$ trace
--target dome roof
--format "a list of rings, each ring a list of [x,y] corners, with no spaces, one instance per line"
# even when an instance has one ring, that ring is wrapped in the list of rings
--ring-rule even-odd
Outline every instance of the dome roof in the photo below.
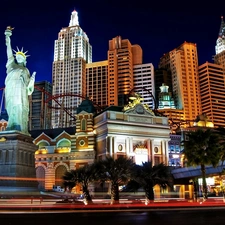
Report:
[[[89,113],[95,113],[96,111],[96,109],[93,103],[90,99],[86,98],[86,99],[82,101],[80,105],[79,105],[77,109],[77,113],[80,113],[81,111],[85,111]]]

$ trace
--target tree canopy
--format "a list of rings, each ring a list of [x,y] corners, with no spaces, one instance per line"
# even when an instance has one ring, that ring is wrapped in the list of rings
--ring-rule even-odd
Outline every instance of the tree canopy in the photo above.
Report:
[[[185,139],[182,143],[183,147],[184,147],[183,151],[184,157],[187,162],[188,167],[189,166],[200,166],[201,168],[203,184],[202,183],[203,193],[203,198],[206,199],[207,197],[206,171],[205,168],[206,165],[211,165],[215,167],[218,165],[221,159],[221,150],[220,137],[218,133],[214,130],[210,128],[197,128],[199,129],[193,131],[185,133]]]
[[[131,189],[129,190],[137,191],[137,189],[142,188],[144,189],[146,198],[146,202],[149,202],[149,200],[154,200],[154,186],[157,185],[161,186],[163,188],[170,187],[172,184],[172,178],[169,167],[165,165],[162,163],[153,166],[151,162],[145,162],[141,164],[143,165],[136,165],[136,169],[134,171],[131,181],[128,183],[127,190]]]

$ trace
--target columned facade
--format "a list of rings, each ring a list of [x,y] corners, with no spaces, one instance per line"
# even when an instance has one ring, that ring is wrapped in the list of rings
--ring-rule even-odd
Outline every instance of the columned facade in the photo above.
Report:
[[[123,108],[110,107],[94,118],[94,127],[96,135],[97,159],[103,159],[109,155],[116,159],[121,156],[132,158],[136,164],[142,164],[142,162],[151,161],[155,164],[163,163],[168,165],[168,142],[170,139],[170,130],[167,117],[156,117],[152,111],[139,102],[134,104]],[[100,138],[104,136],[107,138]]]

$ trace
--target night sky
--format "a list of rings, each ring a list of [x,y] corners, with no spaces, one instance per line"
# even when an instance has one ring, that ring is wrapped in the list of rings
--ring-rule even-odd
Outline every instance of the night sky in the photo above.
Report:
[[[139,0],[135,1],[125,0],[76,0],[50,1],[46,0],[32,1],[8,0],[1,0],[0,15],[0,72],[1,76],[0,83],[0,87],[4,87],[4,82],[6,75],[5,67],[6,59],[6,51],[4,31],[8,25],[14,27],[12,39],[12,45],[13,49],[24,47],[31,56],[27,60],[27,66],[31,73],[37,71],[36,81],[46,80],[51,82],[51,78],[54,41],[58,38],[58,33],[62,27],[68,27],[72,10],[78,11],[79,21],[81,28],[87,33],[93,52],[93,62],[107,60],[108,41],[119,35],[124,39],[129,39],[132,44],[139,44],[143,50],[143,59],[144,63],[153,63],[154,67],[157,67],[160,57],[165,53],[181,45],[184,41],[196,43],[199,57],[199,65],[207,61],[212,62],[212,57],[215,53],[215,46],[221,22],[221,15],[225,15],[225,1],[219,0],[208,3],[204,2],[200,4],[197,0],[181,1],[157,1]]]

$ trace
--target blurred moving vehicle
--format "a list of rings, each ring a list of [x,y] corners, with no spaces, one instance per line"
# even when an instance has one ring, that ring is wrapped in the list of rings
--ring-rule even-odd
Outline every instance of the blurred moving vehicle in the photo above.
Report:
[[[60,186],[53,185],[53,191],[60,192],[64,192],[66,190]]]

